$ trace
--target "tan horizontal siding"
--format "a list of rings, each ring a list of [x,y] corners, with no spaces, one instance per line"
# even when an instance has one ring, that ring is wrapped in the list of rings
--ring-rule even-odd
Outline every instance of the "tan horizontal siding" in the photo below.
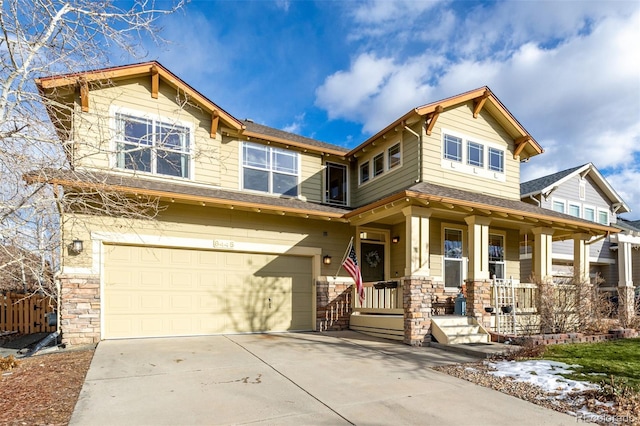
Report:
[[[110,128],[113,124],[111,113],[111,107],[120,107],[135,112],[157,116],[169,120],[177,120],[192,124],[194,144],[194,167],[196,182],[215,185],[219,185],[220,163],[219,140],[210,138],[211,117],[200,110],[189,106],[184,99],[179,99],[178,93],[167,85],[161,84],[157,100],[152,98],[150,92],[150,78],[140,78],[112,87],[94,88],[90,93],[90,113],[75,112],[74,131],[76,139],[80,141],[76,158],[79,160],[79,165],[105,169],[110,167],[114,153]],[[182,104],[177,103],[178,99]]]
[[[441,114],[430,136],[425,136],[423,171],[424,181],[446,186],[469,190],[476,190],[489,194],[507,198],[520,199],[520,166],[519,161],[513,159],[513,141],[489,113],[482,111],[475,120],[472,115],[472,102],[446,111]],[[505,164],[506,182],[473,175],[450,169],[443,168],[441,164],[442,156],[442,132],[443,128],[465,135],[471,139],[477,138],[479,142],[488,142],[496,144],[505,149]]]
[[[418,168],[418,138],[405,130],[401,135],[401,139],[393,139],[378,147],[374,147],[363,156],[359,157],[355,169],[352,169],[352,187],[353,189],[352,206],[356,207],[368,204],[385,196],[406,188],[412,185],[418,178],[419,169]],[[359,185],[359,166],[364,161],[369,161],[378,154],[384,152],[386,162],[386,150],[390,147],[394,145],[401,140],[401,149],[402,161],[401,166],[391,170],[387,170],[379,176],[362,185]]]
[[[91,231],[112,232],[127,234],[150,235],[199,239],[222,240],[303,247],[322,248],[322,254],[331,256],[334,260],[330,266],[323,266],[322,275],[334,276],[339,266],[339,262],[347,247],[349,240],[353,235],[353,229],[347,224],[289,216],[285,216],[236,210],[177,204],[170,204],[166,211],[161,212],[156,221],[146,220],[104,219],[96,217],[78,216],[79,221],[71,220],[65,222],[65,234],[84,240],[84,250],[79,256],[65,256],[65,265],[76,267],[91,267],[92,246],[90,236]],[[340,276],[348,276],[342,269]]]

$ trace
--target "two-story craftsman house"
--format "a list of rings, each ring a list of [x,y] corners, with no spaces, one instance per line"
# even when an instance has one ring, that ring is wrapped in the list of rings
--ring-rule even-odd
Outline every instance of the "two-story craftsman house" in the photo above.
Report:
[[[92,210],[67,209],[62,214],[64,244],[77,245],[64,253],[60,274],[62,338],[71,345],[125,337],[176,336],[245,332],[340,329],[349,326],[419,345],[430,331],[432,317],[449,311],[443,302],[456,295],[466,282],[467,314],[488,326],[489,278],[520,278],[519,246],[522,240],[534,241],[532,274],[544,278],[551,275],[551,244],[556,238],[574,241],[574,262],[585,275],[590,266],[585,242],[596,236],[617,231],[606,223],[598,223],[520,201],[520,163],[543,152],[540,146],[486,86],[412,109],[351,150],[235,118],[158,63],[150,62],[36,80],[43,96],[73,112],[64,115],[61,108],[49,108],[64,144],[74,173],[62,171],[30,178],[48,181],[70,196],[91,197],[91,188],[105,188],[130,197],[158,201],[160,209],[154,219],[116,217],[99,209],[100,200],[91,199]],[[352,278],[338,266],[352,237],[368,294],[363,305],[351,298]]]
[[[591,275],[592,281],[596,276],[602,290],[611,293],[614,298],[618,299],[618,293],[633,295],[633,281],[632,248],[639,246],[640,240],[634,233],[633,223],[618,221],[617,215],[630,212],[629,207],[593,164],[589,163],[561,171],[520,184],[522,201],[580,218],[606,225],[615,225],[623,230],[619,233],[595,237],[587,243]],[[558,241],[553,244],[552,253],[552,274],[556,280],[562,281],[573,275],[573,245],[571,241]],[[531,269],[531,250],[525,246],[521,256],[521,279],[526,279]],[[629,315],[633,313],[633,303],[620,304],[620,308],[631,310],[620,314]]]

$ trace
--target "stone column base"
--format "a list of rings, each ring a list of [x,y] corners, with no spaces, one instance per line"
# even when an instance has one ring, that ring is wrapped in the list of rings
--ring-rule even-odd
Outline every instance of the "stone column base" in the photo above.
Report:
[[[433,285],[432,281],[428,280],[410,279],[404,279],[403,288],[404,326],[404,343],[414,346],[422,346],[425,342],[425,337],[429,334],[429,330],[431,325],[431,316]]]
[[[316,286],[316,331],[336,331],[348,329],[350,316],[352,312],[352,306],[351,301],[352,297],[353,285],[348,283],[340,282],[317,281]]]
[[[626,326],[632,322],[635,316],[635,310],[634,287],[630,286],[625,286],[623,287],[618,287],[618,313],[620,321],[623,326]]]
[[[101,339],[100,328],[100,279],[98,275],[60,275],[61,290],[60,325],[62,336],[62,343],[70,346],[74,346],[98,343]]]

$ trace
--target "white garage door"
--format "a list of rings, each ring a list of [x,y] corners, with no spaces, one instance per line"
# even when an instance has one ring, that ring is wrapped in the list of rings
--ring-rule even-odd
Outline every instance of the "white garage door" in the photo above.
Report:
[[[310,257],[306,257],[132,246],[106,245],[104,269],[104,338],[179,336],[224,333],[299,330],[313,329],[312,306],[312,266]]]

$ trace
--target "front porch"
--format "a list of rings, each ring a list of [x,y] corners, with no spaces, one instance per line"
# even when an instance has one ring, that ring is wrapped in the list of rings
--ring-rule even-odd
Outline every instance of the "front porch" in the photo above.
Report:
[[[531,282],[552,282],[552,242],[559,240],[572,240],[574,248],[573,264],[578,277],[589,277],[588,241],[616,229],[530,205],[523,202],[421,183],[405,191],[347,214],[346,218],[355,229],[354,245],[364,284],[365,299],[361,307],[356,297],[348,294],[349,314],[336,323],[333,316],[338,308],[333,306],[330,294],[338,295],[334,284],[342,280],[341,286],[354,282],[346,278],[328,277],[318,288],[318,330],[326,329],[332,325],[348,327],[378,336],[399,340],[411,345],[422,345],[431,334],[432,317],[454,314],[456,298],[461,289],[466,299],[466,309],[458,314],[474,318],[478,325],[491,331],[502,330],[509,324],[513,332],[517,332],[517,319],[531,314],[535,284],[521,284],[520,246],[522,241],[527,241],[531,247]],[[497,290],[506,280],[517,285],[511,292],[512,316],[507,316],[497,309]],[[344,306],[346,296],[342,295],[338,305]],[[495,306],[495,313],[485,311],[490,306]]]

